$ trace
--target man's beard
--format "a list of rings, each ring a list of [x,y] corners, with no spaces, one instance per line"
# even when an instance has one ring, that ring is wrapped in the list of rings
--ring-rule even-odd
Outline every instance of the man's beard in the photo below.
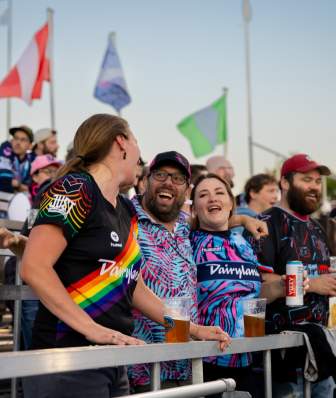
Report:
[[[163,206],[158,205],[156,202],[155,194],[150,193],[152,192],[147,191],[144,196],[143,200],[146,207],[154,217],[158,220],[162,222],[169,222],[173,221],[177,219],[182,208],[185,200],[184,195],[180,198],[176,197],[175,198],[171,206],[163,208]]]
[[[318,210],[321,204],[321,193],[317,190],[310,190],[306,192],[299,188],[293,185],[291,181],[290,187],[287,193],[287,201],[290,209],[301,215],[309,215],[313,213]],[[307,199],[307,195],[314,194],[316,195],[316,201],[314,202]]]

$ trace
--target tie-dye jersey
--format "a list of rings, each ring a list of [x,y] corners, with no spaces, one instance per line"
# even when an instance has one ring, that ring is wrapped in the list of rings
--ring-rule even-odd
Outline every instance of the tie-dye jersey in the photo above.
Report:
[[[261,267],[250,245],[239,233],[227,231],[219,232],[211,232],[199,230],[191,233],[191,242],[194,258],[197,268],[198,319],[200,324],[219,326],[233,338],[244,336],[244,330],[242,304],[242,299],[258,297],[260,292],[261,282],[259,271],[266,272],[271,271],[266,267]],[[244,353],[205,358],[204,360],[213,364],[226,367],[241,367],[248,366],[251,360],[249,354]]]
[[[38,215],[35,225],[48,224],[57,225],[62,231],[67,241],[67,246],[55,265],[55,270],[71,298],[98,323],[126,334],[132,334],[133,324],[131,310],[132,295],[139,275],[141,263],[141,254],[139,246],[136,240],[137,230],[136,216],[133,207],[129,201],[118,195],[116,208],[104,198],[93,178],[87,174],[69,174],[54,182],[44,194],[42,198]],[[36,320],[33,337],[33,348],[76,346],[91,344],[84,337],[70,328],[41,305]]]
[[[173,235],[161,224],[156,223],[145,213],[140,204],[137,196],[133,200],[138,217],[139,231],[138,240],[143,255],[142,276],[147,286],[159,297],[169,297],[190,295],[193,299],[191,319],[195,322],[197,318],[196,271],[193,260],[189,238],[189,226],[182,215],[177,220]],[[137,311],[134,311],[135,327],[133,335],[150,343],[164,342],[164,328],[145,317]],[[184,380],[190,377],[190,361],[173,361],[161,363],[161,380]],[[150,364],[130,366],[129,377],[133,385],[145,385],[150,383]]]

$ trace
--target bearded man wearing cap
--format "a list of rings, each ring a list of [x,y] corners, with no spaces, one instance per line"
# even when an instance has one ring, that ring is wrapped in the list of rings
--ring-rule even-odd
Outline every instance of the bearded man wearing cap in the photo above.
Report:
[[[191,321],[197,321],[196,268],[192,256],[192,252],[189,237],[190,229],[184,214],[181,210],[186,199],[186,195],[190,182],[191,174],[189,162],[181,153],[170,151],[157,154],[149,166],[149,174],[144,178],[145,190],[143,195],[135,196],[132,200],[137,213],[139,230],[138,239],[143,256],[142,273],[143,280],[152,291],[160,297],[188,296],[192,297]],[[161,362],[161,377],[164,387],[175,387],[185,383],[190,376],[190,361],[184,361]],[[135,327],[133,336],[144,340],[149,343],[158,343],[164,341],[164,328],[141,314],[136,310],[133,315],[135,320]],[[148,391],[150,387],[150,365],[142,364],[130,367],[129,372],[130,382],[136,392]],[[238,217],[234,222],[247,221],[246,227],[256,232],[264,224],[254,224],[254,219],[250,225],[248,219]]]
[[[336,278],[329,273],[330,261],[326,235],[317,221],[311,218],[312,214],[320,208],[322,192],[322,176],[331,174],[329,168],[314,161],[307,154],[296,154],[282,164],[280,185],[281,191],[281,200],[279,206],[275,206],[262,214],[261,218],[267,223],[269,234],[258,242],[254,242],[259,261],[263,264],[273,267],[274,275],[264,275],[265,282],[278,279],[282,297],[267,305],[266,320],[266,329],[270,333],[279,332],[286,329],[298,329],[298,324],[304,321],[318,324],[327,325],[328,313],[328,296],[336,296]],[[310,280],[308,292],[304,297],[304,306],[290,307],[285,305],[285,287],[280,276],[285,274],[287,262],[296,260],[302,262]],[[295,393],[298,387],[293,383],[289,383],[289,380],[297,375],[295,361],[282,362],[279,352],[274,354],[272,375],[274,379],[273,388],[273,397],[280,397]],[[312,397],[328,398],[333,396],[332,390],[334,384],[330,377],[312,384]]]
[[[33,134],[31,129],[26,126],[17,126],[19,127],[14,127],[9,130],[10,135],[13,137],[11,141],[6,141],[0,145],[0,191],[10,193],[26,191],[28,190],[28,186],[31,182],[30,175],[30,167],[34,156],[30,151],[33,140]]]
[[[34,153],[38,156],[43,155],[50,154],[55,157],[57,156],[57,152],[59,147],[57,139],[57,132],[49,128],[43,128],[36,131],[34,135],[34,145],[33,149]]]

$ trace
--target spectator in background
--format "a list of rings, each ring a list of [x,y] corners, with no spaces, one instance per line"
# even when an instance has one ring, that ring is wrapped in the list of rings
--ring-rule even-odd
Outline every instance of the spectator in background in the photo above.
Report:
[[[236,209],[236,214],[244,214],[252,217],[256,217],[260,213],[268,209],[276,204],[279,198],[279,190],[277,180],[273,176],[266,174],[258,174],[251,177],[246,183],[244,189],[244,194],[247,205],[247,207],[243,206]]]
[[[143,195],[145,191],[145,177],[148,175],[149,171],[149,167],[145,165],[145,163],[144,161],[142,167],[142,172],[140,176],[139,176],[135,185],[134,188],[137,195]]]
[[[34,144],[33,151],[37,156],[41,155],[50,154],[57,158],[57,152],[59,148],[57,137],[57,132],[49,128],[43,128],[36,131],[34,135]]]
[[[11,193],[27,191],[31,181],[30,172],[31,163],[34,157],[29,151],[31,148],[33,140],[33,134],[31,129],[26,126],[12,127],[9,132],[13,137],[11,141],[5,141],[0,148],[0,191]]]
[[[223,179],[227,180],[229,183],[231,188],[235,187],[234,186],[233,179],[235,175],[233,166],[232,165],[230,161],[225,158],[225,156],[219,155],[215,156],[213,156],[208,159],[206,163],[206,166],[209,173],[213,173],[216,174]]]
[[[190,165],[191,175],[191,182],[187,190],[186,195],[186,199],[183,206],[181,211],[183,212],[188,221],[191,215],[191,208],[192,202],[190,199],[191,192],[194,186],[195,181],[202,175],[204,175],[208,173],[207,169],[205,165],[197,164],[192,164]]]
[[[58,169],[61,167],[62,163],[49,154],[38,156],[32,163],[31,168],[31,174],[32,178],[36,185],[38,189],[34,197],[33,204],[33,208],[37,208],[39,204],[41,195],[50,183],[56,176]]]
[[[199,164],[192,164],[190,165],[191,175],[191,188],[193,187],[196,181],[200,176],[208,173],[207,167],[205,165]]]

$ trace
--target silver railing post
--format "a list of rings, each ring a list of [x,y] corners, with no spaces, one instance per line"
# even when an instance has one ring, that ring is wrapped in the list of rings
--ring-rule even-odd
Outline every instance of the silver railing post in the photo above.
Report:
[[[267,350],[263,352],[264,375],[264,377],[265,398],[272,398],[272,380],[271,359],[271,350]]]
[[[161,365],[160,367],[160,362],[156,362],[152,364],[151,379],[151,391],[155,391],[160,390],[161,386],[160,371]]]
[[[196,359],[192,359],[192,384],[198,384],[203,383],[204,379],[203,378],[203,362],[201,358],[194,358]]]

